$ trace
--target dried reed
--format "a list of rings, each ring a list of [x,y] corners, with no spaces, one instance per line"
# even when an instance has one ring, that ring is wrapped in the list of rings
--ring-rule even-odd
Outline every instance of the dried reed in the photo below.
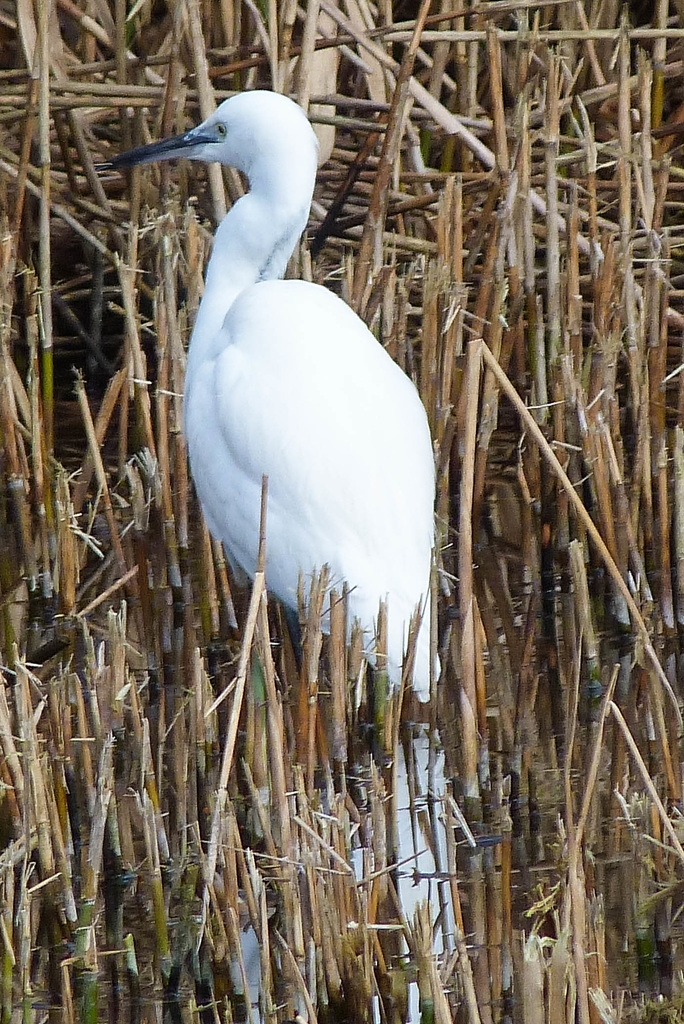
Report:
[[[681,249],[682,6],[555,3],[421,4],[415,19],[399,22],[393,5],[323,0],[262,4],[22,3],[1,14],[5,57],[0,74],[0,632],[4,687],[0,693],[0,1019],[94,1021],[106,1013],[150,1020],[161,1004],[208,1019],[396,1021],[613,1021],[636,996],[675,993],[684,853],[681,843],[681,666],[684,635],[684,300]],[[324,155],[309,234],[291,270],[342,292],[418,386],[431,422],[437,474],[433,642],[443,666],[426,709],[407,692],[381,695],[386,619],[379,615],[374,687],[355,631],[347,647],[346,593],[333,594],[330,637],[320,631],[325,570],[302,610],[301,666],[260,571],[247,594],[232,580],[219,545],[208,536],[189,479],[180,417],[186,347],[214,225],[244,186],[234,174],[182,166],[99,177],[94,165],[115,151],[195,122],[231,91],[259,86],[290,92],[310,111]]]

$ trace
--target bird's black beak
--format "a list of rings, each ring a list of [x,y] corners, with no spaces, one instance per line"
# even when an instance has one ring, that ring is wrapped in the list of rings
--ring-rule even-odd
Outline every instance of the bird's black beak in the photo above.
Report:
[[[220,141],[215,137],[200,133],[194,129],[187,133],[159,141],[148,145],[135,148],[114,157],[110,160],[97,165],[97,170],[102,171],[124,168],[171,159],[190,156],[193,150],[200,146]]]

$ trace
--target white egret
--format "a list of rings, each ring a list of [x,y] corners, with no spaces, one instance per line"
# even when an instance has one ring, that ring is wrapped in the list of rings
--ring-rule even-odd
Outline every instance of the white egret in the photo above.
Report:
[[[237,201],[218,227],[188,354],[184,401],[184,419],[192,476],[211,532],[222,541],[231,561],[251,576],[256,572],[262,474],[268,475],[266,584],[285,605],[296,610],[299,577],[306,582],[327,563],[332,587],[348,582],[350,615],[359,620],[370,649],[381,598],[388,607],[388,671],[392,685],[399,683],[410,618],[421,604],[422,618],[417,640],[413,685],[420,698],[429,699],[429,582],[433,537],[434,465],[427,418],[416,389],[359,318],[343,301],[322,286],[283,278],[289,258],[307,224],[317,168],[317,140],[307,117],[293,101],[276,93],[255,90],[226,99],[208,119],[187,133],[116,156],[106,167],[122,167],[180,157],[234,167],[246,175],[250,191]]]

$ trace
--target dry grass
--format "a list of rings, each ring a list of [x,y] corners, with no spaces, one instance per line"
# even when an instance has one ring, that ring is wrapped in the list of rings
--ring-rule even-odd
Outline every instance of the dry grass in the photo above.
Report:
[[[22,0],[0,5],[0,473],[0,642],[5,686],[0,689],[0,1020],[153,1019],[163,1012],[213,1019],[405,1020],[413,981],[426,1021],[617,1022],[640,996],[679,991],[682,882],[681,670],[684,610],[684,295],[681,138],[684,113],[681,4],[481,3],[463,7],[346,3],[144,3]],[[356,641],[345,650],[344,600],[329,640],[309,613],[300,674],[277,608],[267,608],[261,575],[247,595],[236,588],[201,518],[188,473],[180,421],[185,353],[215,222],[243,186],[233,173],[185,165],[98,176],[94,165],[113,153],[195,123],[231,91],[258,86],[291,92],[310,112],[324,153],[308,236],[291,268],[342,293],[416,382],[430,417],[438,474],[435,638],[445,670],[425,711],[429,745],[419,739],[411,697],[375,707]],[[397,825],[405,764],[415,847],[434,853],[430,906],[407,918]],[[258,937],[262,986],[258,1012],[245,998],[245,927]]]

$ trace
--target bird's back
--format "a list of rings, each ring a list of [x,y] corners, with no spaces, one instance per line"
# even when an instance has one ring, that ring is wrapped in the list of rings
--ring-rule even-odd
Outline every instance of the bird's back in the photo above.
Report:
[[[262,474],[268,474],[267,549],[267,586],[284,602],[296,608],[299,575],[307,579],[326,563],[338,588],[345,579],[351,589],[350,610],[371,636],[380,598],[388,598],[390,674],[397,680],[407,624],[418,602],[428,594],[433,528],[434,467],[426,414],[411,380],[397,367],[350,308],[324,288],[298,281],[267,281],[248,288],[236,298],[212,347],[215,355],[195,368],[186,383],[185,418],[192,473],[212,532],[222,539],[230,558],[251,576],[256,571]],[[425,690],[428,675],[429,619],[426,615],[417,653],[416,688]]]

